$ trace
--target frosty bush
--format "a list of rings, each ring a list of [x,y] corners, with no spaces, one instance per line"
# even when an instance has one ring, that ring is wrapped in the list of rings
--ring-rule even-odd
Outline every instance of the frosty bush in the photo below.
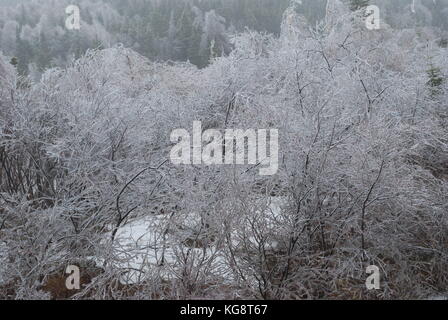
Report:
[[[448,188],[446,103],[448,96],[447,81],[437,82],[436,92],[427,71],[437,66],[439,78],[448,75],[447,50],[436,45],[437,39],[430,39],[431,51],[418,32],[386,28],[376,31],[365,30],[363,19],[347,10],[345,14],[327,18],[327,23],[314,30],[302,30],[301,22],[286,26],[280,39],[250,31],[233,37],[234,51],[226,57],[217,58],[202,71],[187,63],[154,64],[131,50],[120,47],[89,52],[66,69],[50,69],[38,84],[16,76],[14,69],[1,56],[0,73],[0,246],[2,298],[115,298],[152,299],[223,298],[291,299],[342,298],[366,299],[389,298],[422,298],[435,291],[446,292],[448,287]],[[255,166],[175,166],[168,161],[171,148],[170,133],[176,128],[189,128],[195,120],[202,121],[203,129],[251,128],[278,129],[280,139],[279,172],[273,176],[260,176]],[[81,290],[67,293],[60,283],[65,283],[64,270],[68,264],[79,265],[84,276]],[[369,291],[365,288],[365,268],[375,264],[381,269],[381,290]]]

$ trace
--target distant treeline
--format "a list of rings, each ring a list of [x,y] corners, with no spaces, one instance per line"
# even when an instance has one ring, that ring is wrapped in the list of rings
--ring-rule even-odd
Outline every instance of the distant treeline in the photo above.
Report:
[[[313,25],[324,17],[327,0],[160,0],[44,0],[14,1],[0,0],[0,48],[6,56],[15,57],[14,62],[21,74],[39,74],[44,70],[53,66],[64,66],[67,62],[80,57],[90,48],[101,48],[120,43],[153,60],[166,61],[189,61],[199,67],[205,67],[213,57],[220,56],[231,51],[230,35],[243,31],[247,28],[275,34],[279,34],[283,13],[287,7],[295,3],[296,9]],[[448,29],[448,0],[428,0],[416,1],[416,14],[408,10],[412,0],[370,1],[380,5],[388,22],[395,27],[406,27],[418,25],[432,25]],[[70,31],[64,28],[66,16],[65,9],[70,4],[78,4],[81,10],[81,29],[77,31]],[[367,0],[347,0],[353,8],[368,4]]]

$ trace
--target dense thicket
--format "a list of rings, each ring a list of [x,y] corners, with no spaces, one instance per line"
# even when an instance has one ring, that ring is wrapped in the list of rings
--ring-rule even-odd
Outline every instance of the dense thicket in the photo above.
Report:
[[[102,50],[92,50],[65,68],[47,70],[38,83],[18,76],[16,69],[2,56],[0,64],[0,296],[11,299],[60,297],[87,298],[250,298],[261,299],[366,298],[423,298],[448,291],[448,80],[448,52],[426,28],[366,30],[362,12],[353,12],[337,1],[318,31],[309,30],[293,9],[286,11],[280,38],[249,30],[231,39],[235,49],[201,70],[188,63],[154,63],[132,50],[120,46]],[[194,120],[201,120],[204,128],[276,128],[280,135],[280,171],[275,176],[261,177],[252,166],[174,166],[169,160],[171,130],[181,128],[190,129]],[[71,263],[80,266],[85,277],[81,291],[65,293],[64,268]],[[381,290],[366,291],[366,266],[374,264],[381,269]]]

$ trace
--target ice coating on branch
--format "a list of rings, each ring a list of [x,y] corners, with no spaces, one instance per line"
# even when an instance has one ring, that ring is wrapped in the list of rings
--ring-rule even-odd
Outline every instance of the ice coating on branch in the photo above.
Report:
[[[308,24],[305,17],[299,14],[296,9],[296,2],[292,2],[294,3],[286,9],[283,15],[282,23],[281,28],[281,35],[283,39],[292,40],[302,37],[305,35],[309,34]]]
[[[349,9],[342,1],[338,0],[328,0],[326,10],[325,22],[326,30],[330,31],[331,30],[336,26],[342,17],[348,13],[349,13]]]

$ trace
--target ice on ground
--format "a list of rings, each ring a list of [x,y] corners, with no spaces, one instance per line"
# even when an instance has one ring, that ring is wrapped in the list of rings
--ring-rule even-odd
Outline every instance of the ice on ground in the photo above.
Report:
[[[122,270],[128,271],[122,281],[128,283],[135,283],[141,281],[148,272],[156,271],[163,277],[169,278],[175,275],[187,251],[190,258],[198,259],[210,272],[229,277],[232,271],[221,250],[213,244],[204,248],[197,248],[185,245],[187,239],[198,239],[201,220],[198,214],[193,213],[182,216],[181,223],[168,215],[148,216],[135,220],[121,227],[117,233],[115,246],[115,266]],[[280,218],[281,207],[285,199],[278,197],[272,197],[265,209],[268,220]],[[274,241],[271,245],[274,249],[278,244]],[[232,241],[233,245],[238,245],[238,241]],[[273,221],[267,221],[269,225]]]

